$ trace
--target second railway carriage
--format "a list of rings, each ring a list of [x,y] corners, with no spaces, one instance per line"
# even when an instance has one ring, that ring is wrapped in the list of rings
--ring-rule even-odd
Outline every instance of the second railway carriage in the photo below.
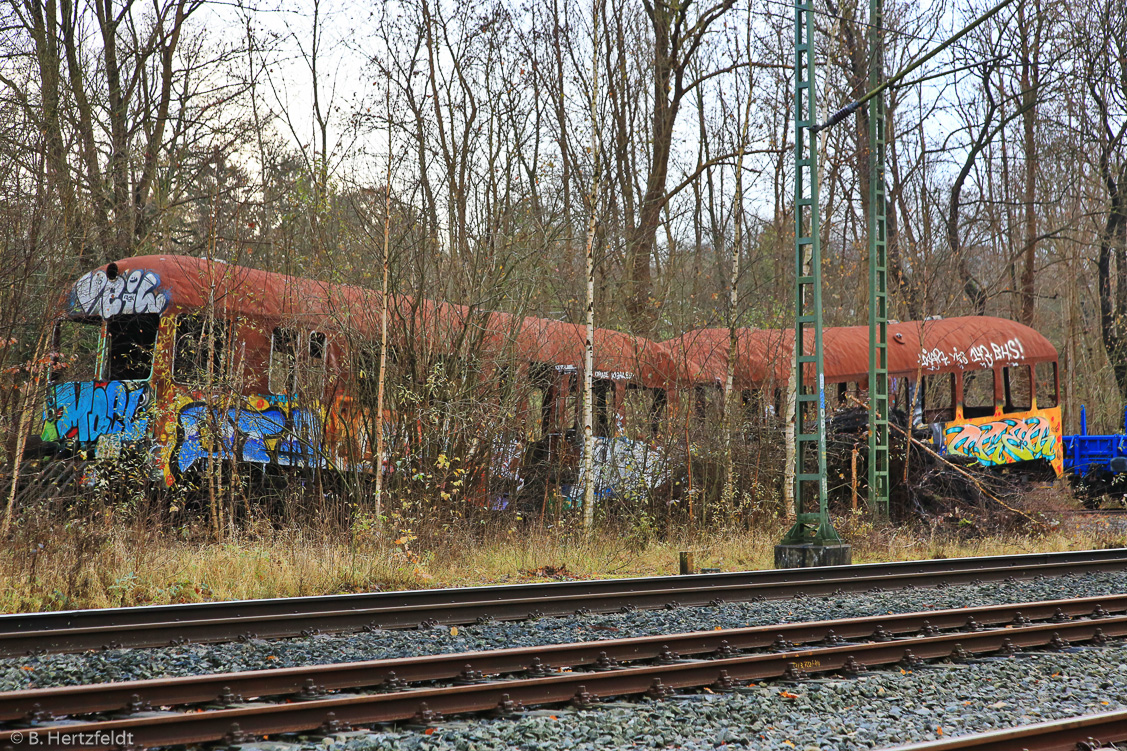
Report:
[[[65,297],[55,325],[53,360],[42,439],[47,450],[113,461],[125,448],[147,454],[154,478],[171,487],[216,457],[258,467],[375,471],[375,377],[379,367],[381,300],[378,292],[345,285],[335,285],[194,257],[155,255],[118,260],[81,276]],[[585,329],[565,322],[472,310],[462,306],[398,295],[389,299],[388,359],[402,371],[414,367],[415,387],[436,369],[474,368],[474,398],[487,402],[519,382],[521,390],[509,405],[524,427],[486,445],[490,465],[520,488],[551,483],[570,493],[581,483],[582,389]],[[601,328],[595,334],[594,410],[597,482],[603,495],[662,481],[664,460],[649,447],[648,421],[657,422],[665,408],[664,385],[678,378],[673,359],[663,345]],[[381,465],[386,472],[428,432],[442,438],[449,425],[419,424],[393,437],[386,428],[399,417],[390,369],[385,394],[384,432],[390,440]],[[642,402],[643,429],[629,429],[630,417]],[[485,436],[493,425],[476,424],[467,427]]]
[[[938,449],[949,454],[965,456],[987,467],[1044,461],[1059,477],[1064,470],[1057,351],[1038,331],[1007,319],[977,316],[893,323],[888,326],[888,364],[893,408],[910,415],[913,427],[929,426]],[[761,401],[767,409],[780,414],[793,356],[793,330],[743,329],[738,332],[733,386],[747,400]],[[827,401],[848,407],[867,400],[869,354],[868,327],[826,327],[823,342]],[[727,374],[730,339],[727,329],[700,329],[665,342],[681,359],[698,364],[693,381],[698,388],[718,390]]]

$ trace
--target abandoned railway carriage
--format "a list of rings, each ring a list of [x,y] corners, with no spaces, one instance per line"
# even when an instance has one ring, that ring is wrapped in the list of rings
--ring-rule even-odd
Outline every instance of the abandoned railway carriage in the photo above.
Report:
[[[504,507],[515,499],[541,507],[551,488],[575,498],[583,482],[581,391],[586,331],[577,325],[395,295],[388,300],[388,377],[383,420],[376,420],[375,382],[380,365],[381,297],[371,290],[324,283],[202,259],[167,255],[125,259],[86,273],[73,284],[56,323],[53,360],[42,439],[48,449],[113,460],[126,448],[146,454],[152,478],[172,487],[218,458],[265,469],[294,468],[374,473],[378,431],[386,441],[381,471],[394,472],[402,459],[437,441],[436,461],[443,461],[458,430],[482,475],[471,479],[462,495],[482,505]],[[939,449],[991,466],[1042,460],[1061,474],[1063,459],[1056,350],[1034,329],[999,318],[974,317],[890,324],[889,367],[895,407],[912,416],[914,428],[929,427]],[[596,491],[603,497],[650,491],[691,474],[695,436],[718,429],[718,390],[728,372],[728,330],[698,329],[662,344],[599,328],[595,334],[594,411]],[[793,331],[742,329],[738,333],[734,379],[746,408],[781,416],[792,355]],[[850,392],[863,402],[868,370],[868,328],[846,327],[825,329],[826,396],[851,407]],[[441,411],[458,400],[487,409],[429,421],[416,416],[421,399],[437,402]],[[459,398],[434,387],[432,375],[470,372]]]
[[[48,448],[112,460],[126,447],[148,453],[152,477],[171,486],[217,457],[257,466],[374,471],[374,385],[379,366],[381,301],[379,293],[354,287],[328,284],[198,258],[164,255],[124,259],[85,274],[73,284],[56,324],[53,362],[42,438]],[[404,368],[415,365],[415,386],[433,370],[472,362],[478,378],[474,398],[490,400],[516,379],[526,387],[514,404],[523,428],[487,445],[488,463],[518,488],[550,482],[571,494],[581,482],[581,392],[585,329],[563,322],[476,311],[460,306],[396,295],[388,300],[388,359]],[[661,482],[667,467],[649,445],[652,429],[665,409],[665,385],[682,378],[664,346],[613,331],[596,330],[595,376],[596,481],[603,495]],[[389,371],[383,428],[388,441],[382,468],[394,471],[394,457],[412,452],[411,441],[425,430],[442,435],[450,426],[420,424],[393,436],[396,394]],[[505,505],[508,498],[492,496],[477,501]]]
[[[987,467],[1043,461],[1060,477],[1064,469],[1057,351],[1037,330],[1005,319],[978,316],[895,323],[888,325],[888,365],[893,408],[912,415],[913,427],[929,426],[938,449],[949,454],[966,456]],[[738,332],[733,386],[748,398],[767,391],[766,402],[782,413],[781,395],[788,381],[793,351],[792,330],[743,329]],[[865,402],[868,385],[869,337],[867,326],[825,328],[824,353],[827,399],[845,407]],[[696,383],[718,387],[726,375],[730,336],[727,329],[700,329],[665,342],[686,361],[697,363]]]

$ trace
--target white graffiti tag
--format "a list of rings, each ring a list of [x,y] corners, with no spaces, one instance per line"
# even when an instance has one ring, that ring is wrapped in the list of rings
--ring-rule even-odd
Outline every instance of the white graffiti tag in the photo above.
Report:
[[[161,279],[154,271],[140,270],[127,271],[110,280],[104,271],[96,270],[81,277],[74,285],[71,301],[72,312],[107,318],[120,314],[161,313],[167,306],[170,300],[169,291],[160,288]]]
[[[937,348],[921,351],[918,357],[919,366],[925,370],[934,370],[953,365],[961,368],[972,363],[983,369],[991,369],[997,361],[1007,365],[1018,365],[1024,356],[1024,348],[1020,340],[1015,337],[1001,344],[993,342],[973,346],[965,352],[955,349],[945,352]]]

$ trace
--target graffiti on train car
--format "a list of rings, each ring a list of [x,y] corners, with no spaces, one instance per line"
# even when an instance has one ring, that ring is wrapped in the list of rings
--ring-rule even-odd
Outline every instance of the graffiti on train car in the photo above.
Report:
[[[643,497],[650,491],[668,480],[670,473],[669,463],[665,453],[645,442],[621,437],[612,438],[596,437],[594,441],[593,465],[595,493],[602,498],[616,497],[629,499]],[[585,482],[585,463],[581,443],[578,464],[578,471],[574,485],[562,487],[563,495],[574,500],[581,499]]]
[[[75,440],[83,443],[93,441],[104,434],[120,434],[123,439],[135,440],[144,435],[148,422],[148,407],[151,391],[146,383],[116,381],[56,383],[48,390],[42,436],[44,441]]]
[[[171,292],[161,287],[161,278],[157,273],[147,270],[137,269],[125,272],[110,279],[104,271],[98,270],[85,274],[74,284],[70,301],[70,313],[105,318],[121,314],[162,313],[171,301]]]
[[[1063,461],[1060,449],[1060,420],[1059,409],[1039,410],[1029,417],[996,419],[988,418],[985,422],[950,425],[944,429],[944,443],[948,453],[971,457],[986,466],[1000,465],[1035,460],[1046,460],[1060,473]]]
[[[946,351],[937,348],[922,350],[918,357],[919,366],[927,371],[953,365],[964,368],[971,363],[983,369],[992,369],[995,363],[1016,364],[1024,357],[1025,349],[1019,337],[1014,337],[1000,344],[993,342],[975,345],[964,351],[956,348]]]
[[[303,467],[325,466],[322,453],[323,419],[317,411],[296,406],[287,397],[267,396],[249,396],[242,404],[223,410],[215,410],[202,400],[183,403],[176,412],[175,427],[176,440],[171,442],[166,466],[179,475],[191,469],[210,455],[225,459],[237,456],[240,460],[253,463]],[[166,474],[166,478],[171,485],[172,477]]]

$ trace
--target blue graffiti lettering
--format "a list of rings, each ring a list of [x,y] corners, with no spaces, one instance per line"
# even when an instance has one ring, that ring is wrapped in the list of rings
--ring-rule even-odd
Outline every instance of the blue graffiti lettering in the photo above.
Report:
[[[293,409],[288,416],[284,410],[274,406],[261,411],[246,408],[229,410],[212,418],[205,403],[197,403],[181,409],[178,418],[179,440],[176,452],[175,466],[182,473],[189,470],[211,454],[218,458],[228,459],[236,455],[243,461],[263,464],[273,463],[289,466],[314,466],[322,463],[317,457],[321,434],[321,422],[316,413],[309,410]],[[266,441],[278,439],[273,449]]]
[[[123,440],[137,440],[145,434],[148,424],[147,408],[150,394],[147,384],[116,381],[103,382],[73,382],[57,384],[50,388],[47,395],[44,436],[55,439],[72,439],[83,443],[93,441],[103,434],[120,434]]]
[[[314,466],[316,462],[315,452],[320,442],[321,434],[320,421],[316,414],[308,410],[296,409],[291,413],[292,421],[292,426],[285,436],[279,443],[277,450],[277,460],[279,464],[290,466]]]

